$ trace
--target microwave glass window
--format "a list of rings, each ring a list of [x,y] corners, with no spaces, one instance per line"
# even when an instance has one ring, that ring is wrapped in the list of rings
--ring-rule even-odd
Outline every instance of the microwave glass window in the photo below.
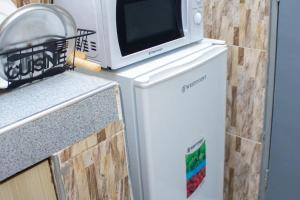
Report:
[[[127,38],[127,42],[133,42],[150,37],[174,30],[176,27],[176,19],[175,4],[172,4],[174,0],[151,0],[153,1],[146,0],[138,1],[125,5],[125,18]],[[161,12],[154,12],[159,11]]]
[[[119,42],[122,55],[128,55],[155,46],[183,37],[181,14],[181,0],[118,0],[117,13],[118,13],[117,20]]]

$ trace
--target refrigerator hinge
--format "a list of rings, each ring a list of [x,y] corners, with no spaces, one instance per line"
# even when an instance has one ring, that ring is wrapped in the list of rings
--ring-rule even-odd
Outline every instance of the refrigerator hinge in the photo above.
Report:
[[[270,170],[268,169],[265,170],[264,181],[264,190],[267,191],[268,190],[269,182],[269,176]]]

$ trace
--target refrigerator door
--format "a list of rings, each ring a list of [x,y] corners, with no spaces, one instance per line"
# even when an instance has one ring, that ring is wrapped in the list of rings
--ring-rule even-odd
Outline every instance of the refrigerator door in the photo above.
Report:
[[[170,65],[135,79],[135,93],[140,155],[140,159],[144,200],[182,200],[186,199],[197,200],[223,200],[223,194],[225,127],[225,106],[227,50],[225,46],[216,46],[206,51],[200,51]]]

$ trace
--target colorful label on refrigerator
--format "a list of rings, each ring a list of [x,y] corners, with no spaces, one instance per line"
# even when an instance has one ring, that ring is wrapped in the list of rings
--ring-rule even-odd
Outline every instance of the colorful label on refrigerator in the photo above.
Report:
[[[205,177],[206,177],[206,140],[202,139],[194,145],[188,149],[187,153],[185,157],[186,163],[186,169],[187,189],[187,197],[189,198],[198,188],[203,182]]]

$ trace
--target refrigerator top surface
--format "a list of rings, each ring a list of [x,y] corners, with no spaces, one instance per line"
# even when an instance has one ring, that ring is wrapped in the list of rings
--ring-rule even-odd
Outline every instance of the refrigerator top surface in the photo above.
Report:
[[[206,66],[205,62],[206,63],[216,58],[217,56],[222,54],[227,51],[227,50],[226,46],[212,46],[203,50],[186,55],[182,58],[175,61],[169,64],[160,67],[150,72],[145,74],[138,77],[134,80],[136,86],[144,88],[154,85],[163,81],[169,80],[169,79],[198,67]],[[220,66],[223,63],[219,63]]]
[[[213,47],[214,44],[224,45],[225,43],[223,41],[207,39],[203,39],[201,42],[195,43],[175,50],[161,55],[147,60],[145,61],[134,64],[119,70],[113,71],[116,76],[124,77],[125,78],[134,79],[138,77],[154,71],[165,66],[177,61],[192,54],[202,51],[210,51]]]

